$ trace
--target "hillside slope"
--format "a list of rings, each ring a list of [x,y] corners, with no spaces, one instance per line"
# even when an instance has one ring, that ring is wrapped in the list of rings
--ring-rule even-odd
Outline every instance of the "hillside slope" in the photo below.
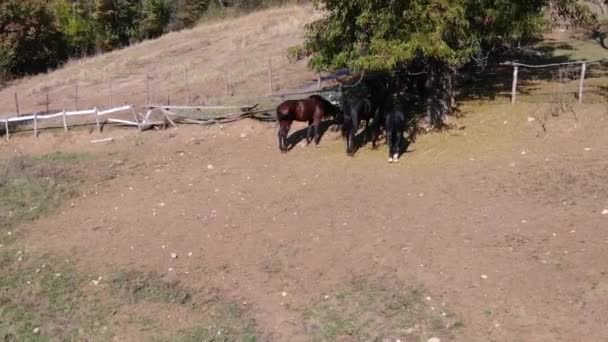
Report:
[[[190,99],[190,103],[201,104],[238,101],[250,97],[263,96],[269,93],[268,71],[269,59],[272,63],[274,91],[290,88],[315,77],[307,68],[305,60],[291,65],[286,56],[287,49],[302,41],[304,25],[320,15],[310,6],[290,6],[257,12],[242,17],[203,24],[193,29],[168,34],[158,39],[140,43],[128,48],[98,56],[70,62],[60,69],[49,73],[19,80],[0,91],[0,118],[15,114],[14,94],[18,93],[21,113],[46,110],[48,97],[49,109],[105,107],[120,104],[145,104],[147,95],[146,78],[149,74],[150,102],[184,104]],[[227,77],[229,98],[225,98]]]

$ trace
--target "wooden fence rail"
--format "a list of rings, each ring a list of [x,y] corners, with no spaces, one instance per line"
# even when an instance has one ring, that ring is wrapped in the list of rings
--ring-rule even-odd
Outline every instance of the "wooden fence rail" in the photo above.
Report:
[[[514,104],[516,103],[517,95],[517,88],[519,72],[520,68],[530,68],[535,69],[555,67],[575,65],[581,65],[581,70],[579,83],[578,96],[578,103],[582,104],[584,92],[584,83],[587,70],[589,65],[594,64],[598,64],[608,62],[608,59],[598,59],[600,60],[582,61],[576,61],[560,63],[555,63],[539,65],[531,65],[522,63],[514,62],[506,62],[501,64],[513,66],[513,77],[511,95],[511,103]]]
[[[33,115],[23,116],[11,117],[0,120],[0,121],[4,121],[4,126],[6,141],[10,140],[10,123],[29,122],[33,122],[34,128],[34,136],[38,137],[38,124],[40,120],[48,120],[62,117],[63,128],[66,133],[68,130],[68,117],[83,116],[93,116],[99,132],[101,132],[101,127],[100,118],[112,114],[123,112],[134,112],[134,108],[131,106],[123,106],[100,111],[96,108],[90,110],[68,111],[63,110],[62,112],[41,115],[35,112]],[[133,123],[139,127],[140,127],[142,123],[135,118],[136,122]],[[113,119],[107,119],[108,122]]]

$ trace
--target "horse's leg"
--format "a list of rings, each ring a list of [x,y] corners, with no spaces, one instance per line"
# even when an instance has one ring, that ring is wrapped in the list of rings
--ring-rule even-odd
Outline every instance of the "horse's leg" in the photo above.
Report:
[[[319,147],[320,139],[320,128],[321,118],[320,116],[316,116],[313,123],[314,129],[315,139],[315,143],[316,147]]]
[[[400,129],[396,131],[395,142],[393,149],[393,159],[395,163],[399,162],[401,143],[402,143],[403,131]]]
[[[279,121],[279,123],[278,138],[280,151],[283,153],[285,153],[284,134],[285,121]]]
[[[287,153],[289,149],[288,142],[288,136],[292,122],[290,121],[284,121],[281,123],[280,134],[279,132],[280,137],[279,138],[283,153]]]
[[[312,140],[313,129],[312,124],[314,122],[310,121],[308,122],[307,135],[306,140],[308,146]]]
[[[356,134],[356,132],[355,128],[351,128],[351,129],[348,136],[348,143],[347,154],[352,157],[354,154],[355,147],[354,146],[354,142]]]
[[[372,128],[371,126],[372,133],[371,131],[372,137],[372,149],[374,149],[374,151],[377,147],[377,141],[379,133],[379,124],[378,124],[375,119],[372,123]]]

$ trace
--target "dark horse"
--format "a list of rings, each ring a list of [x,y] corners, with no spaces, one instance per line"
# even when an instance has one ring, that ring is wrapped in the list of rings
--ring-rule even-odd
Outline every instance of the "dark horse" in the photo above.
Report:
[[[405,115],[402,109],[397,106],[393,106],[385,109],[385,123],[384,123],[386,134],[386,138],[389,149],[389,163],[393,162],[398,163],[399,161],[401,149],[404,139],[403,134],[406,121]]]
[[[368,139],[369,123],[373,118],[372,127],[372,144],[374,149],[376,148],[376,144],[380,128],[381,106],[376,103],[370,98],[356,98],[348,101],[345,105],[342,126],[342,135],[347,141],[347,155],[353,156],[355,152],[355,137],[358,131],[361,121],[365,121],[365,126],[364,133],[366,142]]]
[[[279,122],[279,130],[278,137],[280,150],[285,154],[289,148],[287,141],[288,134],[293,121],[308,122],[307,145],[312,141],[313,127],[315,144],[318,146],[321,137],[319,127],[322,120],[326,117],[332,117],[336,118],[340,113],[339,109],[322,97],[318,95],[313,95],[305,99],[297,100],[289,100],[284,102],[277,107],[277,118]]]

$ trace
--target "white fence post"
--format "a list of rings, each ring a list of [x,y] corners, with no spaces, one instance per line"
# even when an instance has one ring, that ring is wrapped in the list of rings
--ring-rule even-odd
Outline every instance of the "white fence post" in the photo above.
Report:
[[[97,126],[98,133],[101,133],[101,127],[99,117],[99,113],[97,107],[95,107],[94,110],[94,114],[96,122],[96,126]]]
[[[64,132],[67,133],[68,131],[67,121],[67,117],[65,107],[62,112],[62,117],[64,129]]]
[[[582,63],[580,81],[579,88],[578,103],[581,104],[582,104],[583,99],[584,83],[586,71],[586,63]]]
[[[518,74],[518,66],[516,65],[514,66],[513,77],[512,91],[511,98],[511,103],[514,104],[516,103],[517,90]]]
[[[9,125],[8,118],[7,118],[4,123],[5,128],[5,132],[6,140],[9,141],[10,141]]]
[[[38,134],[38,113],[34,113],[34,135],[37,140]]]

